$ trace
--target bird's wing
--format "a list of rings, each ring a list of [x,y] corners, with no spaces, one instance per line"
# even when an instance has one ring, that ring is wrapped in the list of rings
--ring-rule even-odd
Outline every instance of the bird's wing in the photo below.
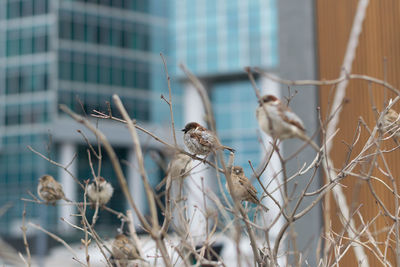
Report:
[[[257,195],[257,191],[250,181],[247,177],[240,176],[239,183],[246,188],[246,189],[249,194],[248,198],[246,200],[257,204],[259,201]]]
[[[250,187],[247,187],[247,191],[249,192],[249,196],[252,196],[249,199],[249,201],[254,202],[252,203],[258,204],[259,202],[257,195],[257,191],[253,185],[250,185]]]
[[[203,133],[196,131],[192,131],[194,132],[190,133],[190,137],[194,139],[200,144],[207,147],[212,147],[212,142],[211,144],[209,136],[207,133]]]
[[[57,191],[57,186],[55,186],[52,184],[48,184],[44,186],[43,187],[43,191],[48,192],[50,194],[54,195],[58,195],[59,193],[58,189]]]
[[[140,258],[140,256],[135,245],[131,240],[127,240],[126,245],[124,247],[124,252],[128,257],[130,259],[136,259]]]
[[[293,112],[287,107],[282,107],[280,111],[282,116],[283,120],[288,123],[295,126],[304,132],[305,130],[304,124],[303,123],[301,119]]]

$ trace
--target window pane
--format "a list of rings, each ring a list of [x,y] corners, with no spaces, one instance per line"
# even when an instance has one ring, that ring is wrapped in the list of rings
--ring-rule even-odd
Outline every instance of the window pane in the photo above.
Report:
[[[8,18],[12,18],[19,17],[20,15],[20,2],[18,1],[8,1],[7,10],[7,16]]]
[[[81,14],[77,14],[75,13],[73,18],[72,29],[72,34],[73,40],[82,41],[86,40],[85,39],[84,19],[84,16]]]
[[[47,35],[42,35],[44,36],[39,36],[35,37],[33,45],[34,47],[34,52],[36,53],[40,53],[48,51],[48,41],[49,39]]]
[[[10,56],[18,55],[19,53],[20,48],[19,37],[19,31],[17,30],[11,30],[7,31],[7,55]]]
[[[93,83],[97,83],[98,79],[98,75],[97,70],[98,72],[97,63],[97,57],[94,55],[87,55],[86,59],[87,73],[87,82]]]
[[[22,2],[21,0],[22,7],[21,14],[22,12],[21,16],[32,16],[33,12],[33,1],[29,0],[23,0]]]
[[[59,78],[63,80],[71,80],[72,78],[72,74],[71,67],[72,69],[71,62],[70,53],[65,51],[60,51],[59,56]]]
[[[100,25],[98,27],[98,35],[99,33],[98,39],[98,43],[103,45],[107,45],[111,44],[111,31],[109,27],[109,20],[105,19],[105,21],[101,20],[99,21]]]
[[[49,9],[49,5],[48,0],[33,0],[34,4],[34,14],[39,14],[48,13]]]
[[[6,84],[6,92],[7,94],[11,94],[18,93],[19,89],[19,72],[18,68],[14,68],[7,70]]]
[[[96,17],[92,16],[87,16],[86,19],[85,27],[86,33],[86,39],[85,37],[86,42],[93,43],[97,43],[99,38],[98,35],[98,30]]]
[[[21,67],[21,72],[19,73],[20,81],[19,92],[30,92],[31,90],[31,83],[33,78],[32,75],[32,68],[30,67],[23,67],[22,69]]]

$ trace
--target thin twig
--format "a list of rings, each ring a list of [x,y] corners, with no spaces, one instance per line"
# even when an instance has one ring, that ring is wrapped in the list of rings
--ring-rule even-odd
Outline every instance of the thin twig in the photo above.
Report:
[[[66,105],[60,105],[60,109],[69,115],[75,120],[85,126],[97,136],[98,136],[100,141],[104,146],[108,154],[121,187],[123,192],[129,203],[134,210],[143,226],[147,229],[152,229],[137,207],[131,195],[124,175],[120,164],[114,150],[108,141],[104,134],[97,129],[86,119],[70,110]]]
[[[52,164],[65,170],[73,179],[76,183],[80,185],[80,187],[84,190],[85,187],[83,185],[73,174],[73,173],[68,170],[68,166],[72,163],[70,163],[65,166],[61,164],[50,159],[34,149],[30,146],[29,145],[26,147],[34,153],[38,155],[46,160]],[[74,155],[74,158],[70,161],[72,162],[76,157],[76,155]]]
[[[27,235],[26,234],[27,230],[26,223],[26,203],[24,203],[24,208],[22,216],[22,224],[21,228],[23,236],[23,241],[25,249],[27,256],[27,258],[26,263],[28,267],[32,266],[31,265],[31,256],[29,246],[27,239]]]
[[[63,239],[52,233],[46,230],[39,225],[31,222],[27,223],[34,228],[41,231],[45,233],[55,240],[63,245],[68,249],[77,261],[79,263],[83,266],[87,266],[87,265],[80,261],[77,254],[72,248],[72,247],[68,245],[68,243],[63,240]]]
[[[170,78],[168,71],[166,60],[163,54],[161,53],[160,53],[164,66],[166,76],[167,80],[168,87],[169,93],[169,99],[170,100],[166,101],[169,106],[171,119],[171,124],[172,132],[174,140],[174,143],[177,148],[177,142],[175,130],[175,125],[172,107],[172,91],[171,87]],[[162,97],[163,99],[163,96]]]
[[[144,167],[144,161],[137,131],[132,122],[118,95],[114,94],[113,99],[123,117],[127,123],[130,134],[134,144],[134,148],[137,158],[139,169],[148,199],[151,214],[152,222],[150,233],[159,248],[166,266],[172,266],[169,255],[166,249],[163,239],[164,234],[161,232],[167,230],[162,228],[160,233],[160,226],[158,220],[158,218],[155,201],[155,196],[153,191],[149,183],[146,171]]]

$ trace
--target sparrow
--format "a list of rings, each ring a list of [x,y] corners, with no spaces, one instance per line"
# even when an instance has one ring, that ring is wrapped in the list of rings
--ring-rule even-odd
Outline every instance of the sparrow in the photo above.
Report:
[[[108,203],[112,196],[114,190],[111,184],[104,179],[104,178],[99,176],[99,177],[90,183],[87,188],[87,193],[90,200],[93,204],[93,205],[98,202],[100,206],[102,206]]]
[[[116,266],[128,266],[128,260],[142,259],[140,256],[136,246],[131,239],[129,239],[126,235],[122,234],[118,234],[115,238],[112,244],[112,255],[114,260],[118,261],[118,265]]]
[[[225,149],[235,153],[235,150],[229,147],[222,145],[215,134],[210,131],[199,124],[195,122],[191,122],[185,125],[185,128],[181,130],[184,132],[184,142],[186,146],[190,152],[196,155],[207,155],[213,151]]]
[[[389,109],[383,118],[383,128],[385,131],[389,131],[395,138],[400,137],[400,133],[399,129],[400,123],[400,119],[399,115],[395,110],[391,109]]]
[[[167,190],[169,189],[170,185],[173,180],[184,180],[189,174],[192,168],[192,158],[185,154],[181,153],[176,153],[172,160],[169,163],[167,169],[167,174],[165,178],[156,186],[156,191],[160,190],[162,186],[166,183],[167,183]]]
[[[234,166],[232,169],[231,173],[231,177],[233,189],[233,194],[241,201],[246,201],[259,205],[266,211],[270,210],[262,204],[259,200],[257,196],[257,191],[250,181],[245,175],[242,167],[238,166]],[[229,192],[229,188],[227,183],[226,182],[226,187]]]
[[[53,176],[49,175],[43,175],[43,176],[39,178],[39,182],[37,188],[37,192],[40,198],[46,202],[48,205],[49,203],[54,205],[57,200],[63,199],[67,200],[65,197],[61,184],[55,180]]]
[[[262,97],[256,110],[256,115],[260,128],[267,134],[273,138],[277,138],[281,140],[292,138],[298,138],[311,144],[312,147],[318,151],[319,151],[319,147],[305,134],[305,130],[304,125],[301,119],[288,107],[282,104],[282,103],[278,98],[273,95],[266,95]]]

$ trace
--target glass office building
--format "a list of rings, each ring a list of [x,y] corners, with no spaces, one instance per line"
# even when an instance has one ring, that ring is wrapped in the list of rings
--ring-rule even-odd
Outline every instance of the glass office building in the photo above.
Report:
[[[0,218],[0,235],[20,235],[20,223],[24,203],[18,199],[28,196],[27,191],[36,192],[36,185],[39,177],[46,173],[52,174],[61,181],[60,170],[27,149],[27,144],[51,159],[62,161],[77,153],[74,170],[77,177],[82,180],[91,178],[87,155],[87,145],[75,130],[85,128],[75,124],[59,111],[58,104],[65,104],[78,113],[89,117],[93,109],[107,111],[107,101],[112,103],[111,97],[115,92],[120,96],[131,116],[150,127],[154,122],[169,121],[168,107],[160,101],[160,92],[166,93],[166,80],[159,52],[167,53],[167,22],[166,1],[127,0],[1,0],[0,5],[0,197],[0,206],[11,201],[14,207]],[[27,203],[27,216],[32,220],[39,220],[51,230],[55,229],[61,213],[60,208],[48,207]],[[120,138],[117,133],[116,138],[110,138],[121,159],[128,159],[131,146],[130,139],[126,137]],[[106,156],[103,160],[102,176],[106,177],[116,184],[111,165]],[[124,210],[124,203],[116,185],[116,191],[111,203],[116,210]],[[107,224],[112,218],[104,214],[101,224]],[[78,195],[80,189],[75,187],[65,190]],[[105,125],[105,132],[112,132],[112,127],[124,127],[112,125]],[[179,98],[175,101],[177,112],[179,111]],[[155,172],[155,184],[161,173]]]

